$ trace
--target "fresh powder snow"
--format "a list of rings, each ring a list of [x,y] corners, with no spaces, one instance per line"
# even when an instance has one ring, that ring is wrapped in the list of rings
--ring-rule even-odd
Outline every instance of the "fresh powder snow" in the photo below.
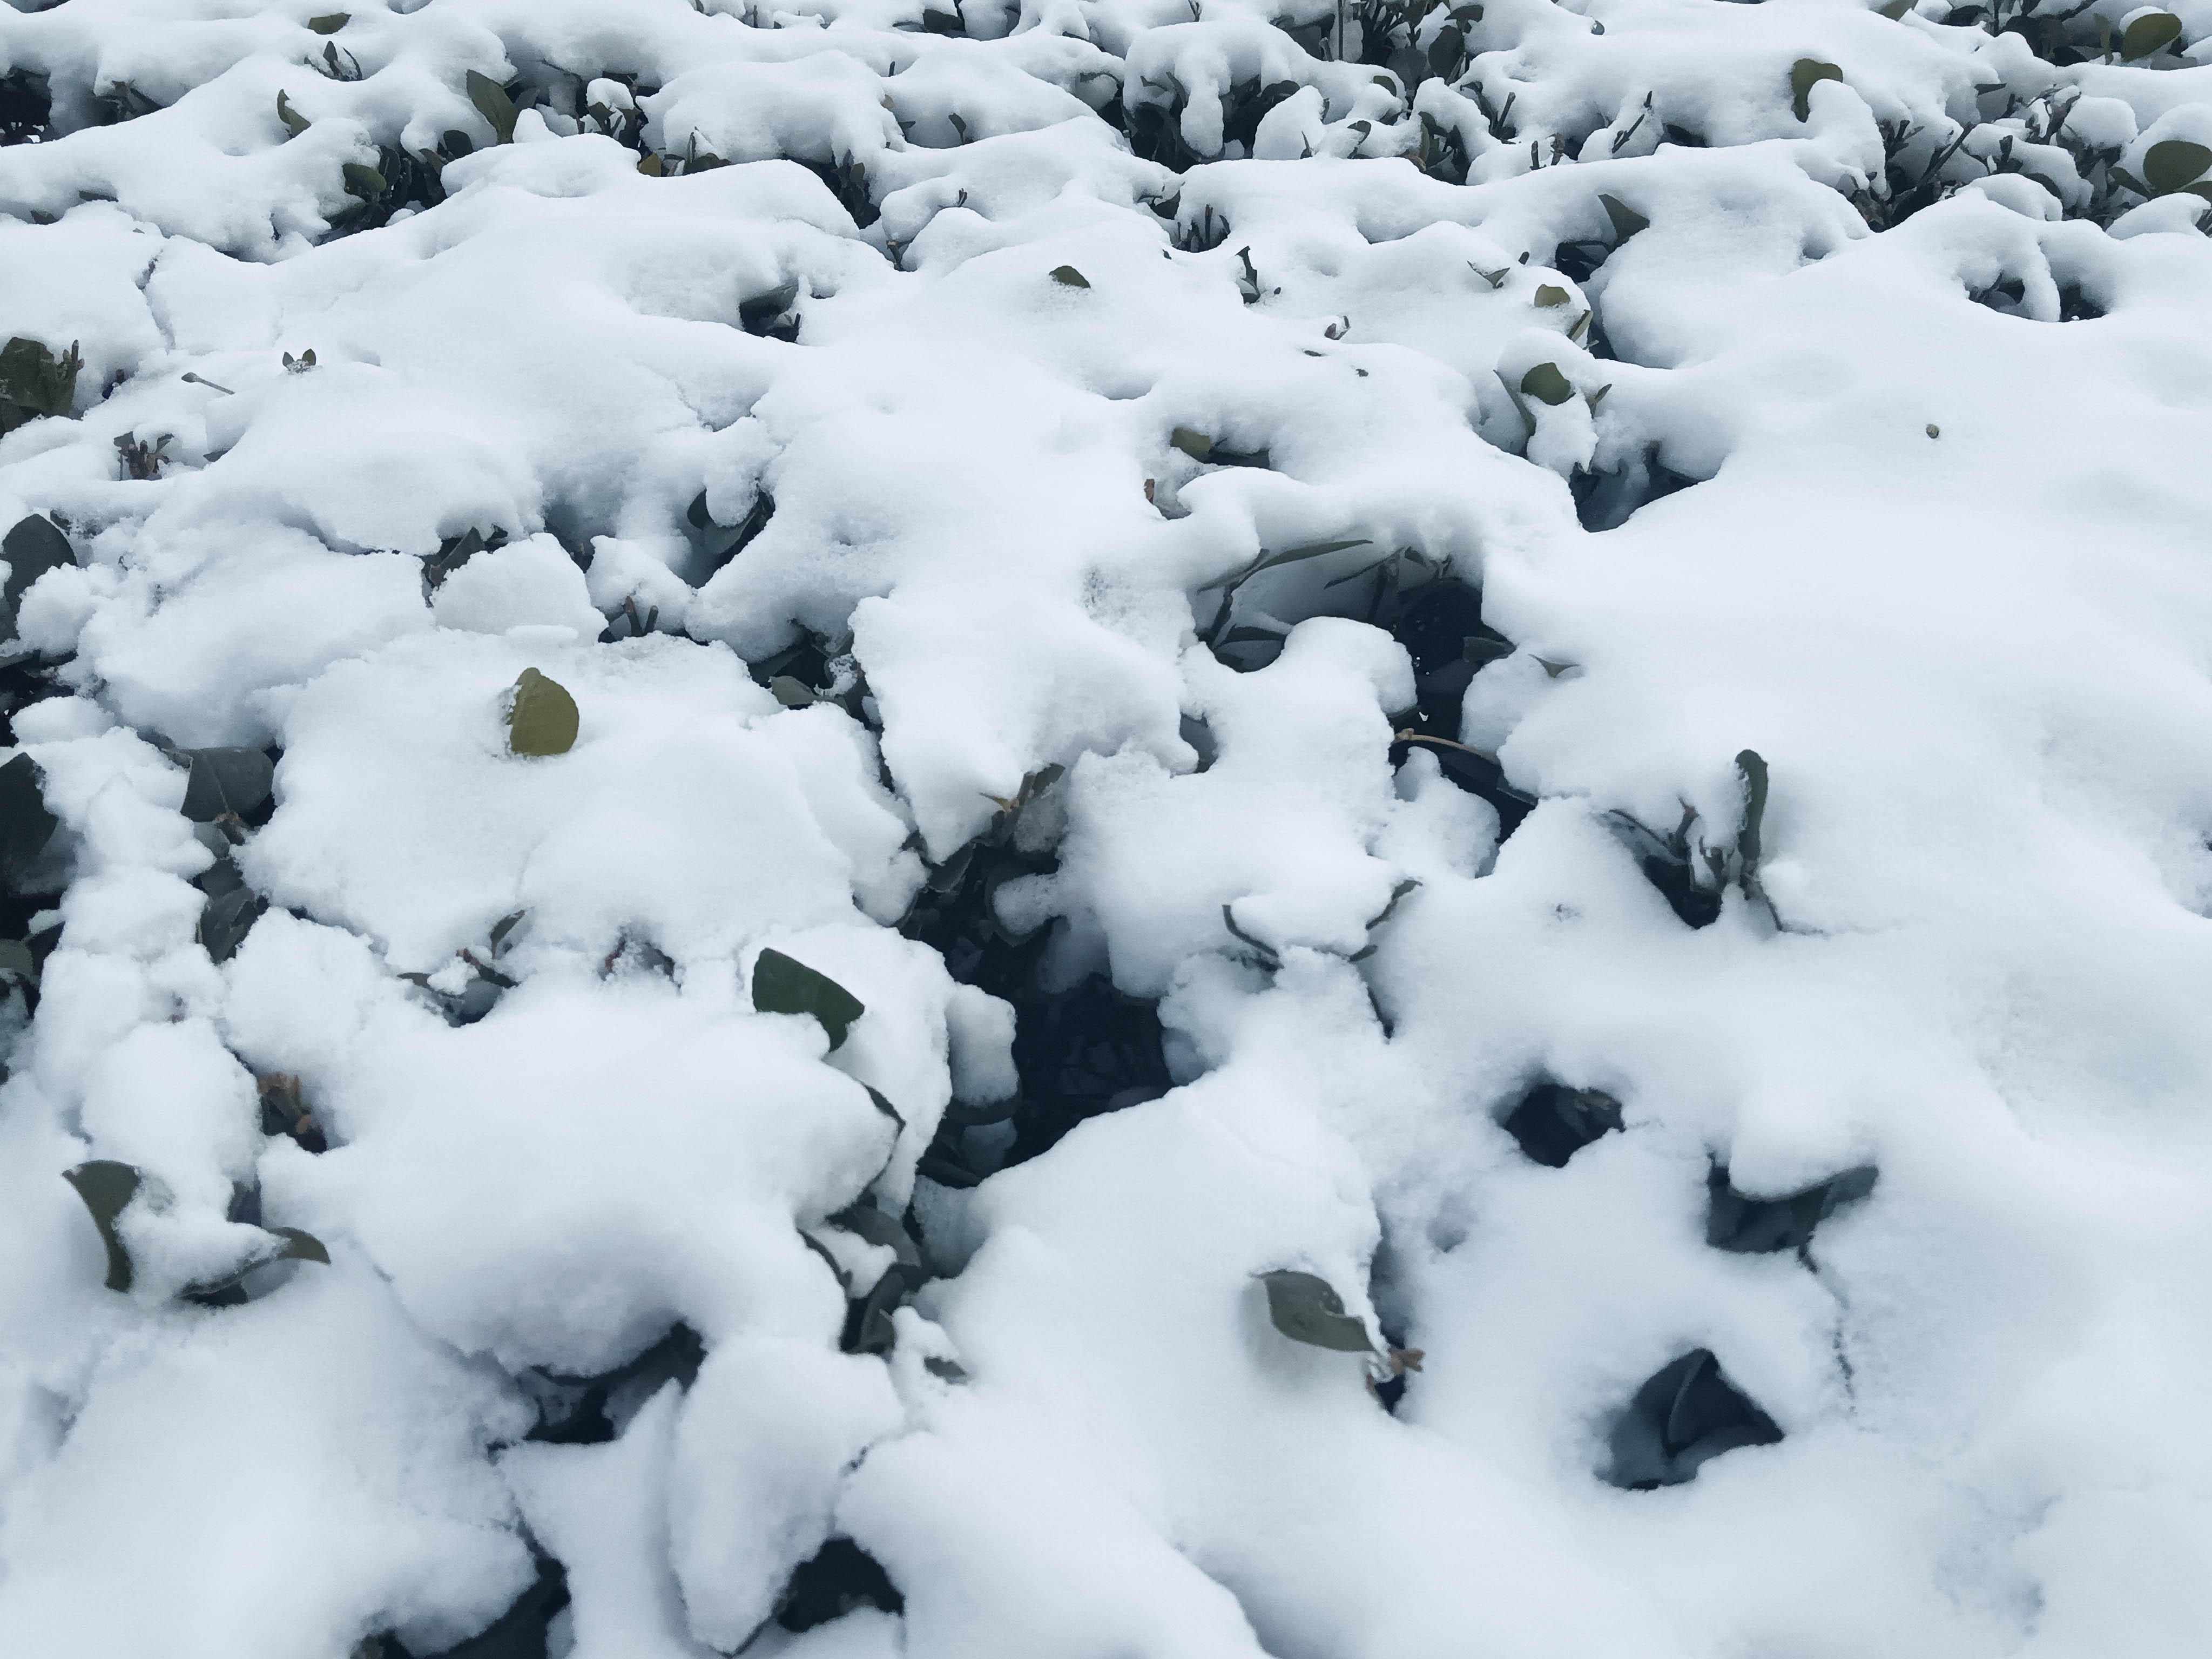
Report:
[[[2203,1659],[2212,1623],[2212,0],[7,0],[0,33],[0,1654],[146,1659]]]

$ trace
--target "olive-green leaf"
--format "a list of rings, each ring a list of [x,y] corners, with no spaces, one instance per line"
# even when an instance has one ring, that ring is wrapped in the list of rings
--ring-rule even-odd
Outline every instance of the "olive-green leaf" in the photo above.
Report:
[[[1054,282],[1065,286],[1079,289],[1088,289],[1091,286],[1082,273],[1071,265],[1063,264],[1054,269],[1049,274]]]
[[[1809,94],[1813,86],[1824,80],[1842,81],[1844,77],[1839,65],[1805,57],[1794,62],[1790,73],[1790,83],[1792,93],[1794,114],[1801,123],[1809,120]]]
[[[0,541],[0,555],[10,566],[3,588],[0,588],[0,641],[15,637],[16,612],[21,599],[33,581],[51,569],[75,565],[74,554],[64,534],[46,516],[33,514],[17,521]]]
[[[11,337],[0,350],[0,404],[12,404],[34,416],[64,416],[73,410],[74,392],[82,359],[75,344],[58,356],[40,341],[21,336]],[[6,410],[0,408],[0,431],[9,430],[28,416],[8,418]]]
[[[386,188],[386,180],[380,170],[364,164],[348,162],[342,165],[342,175],[345,191],[367,203],[374,204],[381,198]]]
[[[2142,177],[2154,195],[2163,196],[2184,189],[2212,167],[2212,149],[2190,141],[2169,138],[2150,147],[2142,159]]]
[[[1601,193],[1598,199],[1614,232],[1617,243],[1622,243],[1649,227],[1650,222],[1646,216],[1611,195]]]
[[[804,708],[818,701],[816,693],[793,676],[776,676],[772,678],[768,688],[779,703],[787,708]]]
[[[223,747],[179,751],[191,766],[182,811],[194,823],[211,823],[228,813],[243,818],[258,809],[271,797],[274,769],[264,750],[248,747]]]
[[[510,143],[519,112],[503,88],[478,71],[470,70],[465,77],[465,88],[471,102],[493,129],[496,143]]]
[[[1339,1296],[1326,1280],[1310,1273],[1291,1270],[1278,1270],[1261,1275],[1265,1284],[1271,1321],[1281,1334],[1298,1342],[1340,1352],[1373,1352],[1364,1322],[1346,1314]]]
[[[59,822],[44,804],[39,772],[28,755],[20,752],[0,768],[0,885],[12,892],[55,834]]]
[[[2127,25],[2120,38],[2120,54],[2124,61],[2131,62],[2151,55],[2175,41],[2184,31],[2180,19],[2169,12],[2152,12],[2138,16]]]
[[[269,1261],[299,1260],[330,1265],[331,1258],[327,1248],[315,1237],[300,1229],[285,1227],[267,1230],[285,1242]]]
[[[289,103],[285,93],[280,89],[276,101],[276,113],[290,136],[295,137],[305,132],[311,124],[308,118],[299,113]]]
[[[1568,290],[1556,285],[1545,284],[1538,287],[1534,295],[1533,303],[1537,308],[1552,308],[1568,305],[1571,297]]]
[[[63,1176],[78,1193],[95,1224],[106,1253],[106,1287],[112,1291],[128,1291],[134,1278],[131,1261],[117,1230],[118,1219],[137,1190],[141,1181],[140,1170],[131,1165],[110,1160],[92,1160],[64,1171]]]
[[[342,30],[349,21],[349,13],[340,12],[309,18],[307,26],[319,35],[331,35]]]
[[[515,684],[509,716],[509,751],[518,756],[548,757],[566,753],[573,745],[579,730],[579,710],[567,690],[533,667],[526,667]]]
[[[0,939],[0,976],[26,985],[35,986],[39,980],[39,966],[27,939]]]
[[[1741,882],[1747,896],[1752,891],[1761,853],[1763,817],[1768,799],[1769,776],[1765,761],[1755,751],[1747,749],[1737,755],[1735,763],[1744,789],[1743,820],[1737,843],[1741,864]]]
[[[1886,3],[1878,8],[1879,15],[1891,21],[1899,21],[1913,7],[1914,0],[1887,0]]]
[[[1176,427],[1171,433],[1169,440],[1172,447],[1198,460],[1204,461],[1212,452],[1214,441],[1209,435],[1186,427]]]
[[[764,948],[755,963],[752,983],[752,1003],[757,1012],[810,1015],[819,1020],[828,1035],[832,1051],[843,1045],[852,1024],[865,1012],[865,1005],[835,981],[781,951]]]
[[[1557,406],[1568,401],[1574,394],[1573,386],[1554,363],[1546,362],[1536,365],[1525,373],[1519,384],[1520,392],[1548,405]]]

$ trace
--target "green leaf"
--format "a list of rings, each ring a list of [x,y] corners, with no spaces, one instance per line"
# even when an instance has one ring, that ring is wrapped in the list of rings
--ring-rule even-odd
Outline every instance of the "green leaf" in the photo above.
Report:
[[[1913,6],[1915,0],[1888,0],[1878,9],[1879,15],[1891,21],[1899,21]]]
[[[466,75],[465,86],[469,100],[493,129],[495,143],[511,143],[518,112],[503,87],[477,71],[471,70]]]
[[[386,181],[383,174],[375,168],[363,164],[349,162],[342,165],[342,176],[346,191],[366,203],[374,204],[381,198],[386,190]]]
[[[1805,57],[1794,62],[1790,73],[1790,83],[1792,93],[1794,114],[1801,123],[1809,120],[1809,94],[1813,86],[1824,80],[1844,81],[1839,65]]]
[[[809,1015],[817,1018],[827,1031],[832,1052],[845,1042],[851,1024],[865,1012],[865,1005],[835,981],[781,951],[770,948],[762,951],[753,968],[752,1003],[757,1012]]]
[[[1741,860],[1741,885],[1747,897],[1752,892],[1761,854],[1761,833],[1769,787],[1768,769],[1762,757],[1748,748],[1737,755],[1735,763],[1744,789],[1743,819],[1736,846]]]
[[[276,101],[276,113],[290,136],[295,137],[305,132],[311,124],[307,118],[301,115],[289,105],[286,94],[280,89]]]
[[[1363,1322],[1346,1315],[1340,1298],[1327,1281],[1311,1273],[1280,1269],[1261,1275],[1265,1284],[1271,1321],[1280,1333],[1296,1341],[1339,1352],[1370,1353],[1373,1350]]]
[[[514,686],[513,702],[508,715],[510,751],[518,756],[548,757],[566,753],[573,745],[579,730],[579,710],[571,696],[563,687],[532,667],[524,668]]]
[[[94,1222],[106,1253],[106,1287],[115,1291],[128,1291],[134,1278],[131,1261],[117,1230],[118,1218],[137,1192],[141,1182],[141,1172],[131,1164],[108,1160],[93,1160],[64,1171],[64,1177],[76,1189]]]
[[[1188,427],[1176,427],[1170,432],[1170,441],[1171,446],[1195,459],[1204,462],[1212,451],[1214,441],[1209,436]]]
[[[787,708],[802,708],[811,706],[818,700],[816,693],[795,678],[789,676],[776,676],[770,680],[768,689],[780,704]]]
[[[16,404],[33,416],[60,416],[71,413],[77,373],[82,363],[75,345],[58,357],[38,340],[15,336],[0,350],[0,403]],[[15,422],[0,422],[0,430],[9,429]]]
[[[1554,363],[1546,362],[1532,367],[1522,378],[1518,388],[1523,395],[1534,398],[1549,406],[1558,406],[1568,401],[1574,394],[1574,387]]]
[[[872,1086],[864,1084],[862,1086],[878,1111],[889,1118],[902,1131],[906,1126],[906,1121],[902,1115],[884,1095]]]
[[[489,931],[489,940],[495,956],[503,952],[505,942],[511,933],[528,915],[527,909],[522,909],[509,914],[495,923]]]
[[[331,1257],[326,1248],[319,1239],[301,1230],[287,1227],[278,1227],[268,1230],[284,1242],[283,1247],[268,1261],[296,1260],[307,1261],[326,1265],[331,1264]]]
[[[340,12],[309,18],[307,26],[319,35],[331,35],[342,30],[349,21],[349,14]]]
[[[890,1315],[927,1280],[927,1273],[919,1267],[896,1262],[888,1268],[865,1297],[852,1305],[842,1347],[848,1353],[878,1354],[889,1352],[895,1345],[896,1331]]]
[[[2184,30],[2180,19],[2169,12],[2153,12],[2138,16],[2127,25],[2120,38],[2120,54],[2124,61],[2132,62],[2154,54],[2179,39]]]
[[[1432,75],[1447,81],[1454,80],[1466,57],[1465,34],[1462,30],[1447,28],[1441,31],[1427,49],[1426,60]]]
[[[1052,279],[1061,285],[1079,289],[1089,289],[1091,285],[1088,281],[1079,271],[1071,265],[1064,264],[1055,268],[1049,273]]]
[[[27,940],[0,939],[0,977],[27,986],[36,986],[39,981],[39,966]]]
[[[1568,290],[1556,285],[1547,284],[1539,286],[1534,295],[1533,303],[1537,308],[1550,308],[1565,306],[1570,302],[1571,297]]]
[[[197,938],[214,963],[220,963],[230,960],[255,922],[266,909],[266,901],[243,884],[211,896],[204,906],[197,929]]]
[[[1601,193],[1598,198],[1615,234],[1616,244],[1623,243],[1649,226],[1650,222],[1647,217],[1614,197]]]
[[[29,755],[20,752],[0,768],[0,885],[11,893],[56,833],[59,822],[44,804],[40,775]]]
[[[2149,186],[2148,195],[2162,196],[2179,191],[2191,184],[2212,167],[2212,149],[2187,140],[2167,139],[2150,147],[2142,158],[2142,182]]]
[[[4,557],[10,567],[3,588],[0,588],[0,641],[16,637],[16,614],[21,599],[33,581],[50,569],[75,566],[74,554],[65,536],[45,515],[33,514],[17,521],[0,543],[0,557]]]
[[[182,812],[191,822],[207,823],[229,813],[243,819],[270,799],[273,781],[273,766],[264,750],[246,747],[228,747],[178,751],[191,765]]]
[[[827,1218],[830,1224],[852,1233],[873,1245],[891,1247],[901,1264],[916,1267],[922,1266],[919,1249],[902,1223],[864,1199]]]

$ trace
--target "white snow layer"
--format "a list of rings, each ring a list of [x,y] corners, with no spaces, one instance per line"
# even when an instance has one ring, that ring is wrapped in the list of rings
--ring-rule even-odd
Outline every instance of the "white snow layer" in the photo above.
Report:
[[[1331,9],[1316,0],[368,0],[347,15],[242,0],[9,0],[0,40],[0,528],[48,514],[71,562],[12,574],[4,712],[57,830],[9,804],[0,1133],[0,1651],[98,1659],[763,1656],[830,1659],[2156,1659],[2212,1652],[2212,933],[2211,3],[1518,0]],[[1703,1350],[1737,1427],[1652,1485],[1622,1447],[1695,1429],[1645,1382]],[[1878,1176],[1786,1249],[1720,1249],[1719,1206],[1797,1194],[1860,1168]],[[276,754],[272,806],[186,818],[188,749]],[[1259,1275],[1326,1279],[1372,1354],[1291,1340]],[[504,717],[526,670],[572,694],[574,745],[517,756]],[[125,1291],[64,1170],[130,1164]],[[1572,1090],[1609,1096],[1619,1127],[1547,1158],[1516,1126]],[[852,1027],[772,1008],[779,951],[865,1005]],[[76,345],[82,364],[53,409],[12,377]],[[216,914],[238,882],[270,907],[237,944]],[[276,1227],[305,1230],[330,1261],[272,1261]]]

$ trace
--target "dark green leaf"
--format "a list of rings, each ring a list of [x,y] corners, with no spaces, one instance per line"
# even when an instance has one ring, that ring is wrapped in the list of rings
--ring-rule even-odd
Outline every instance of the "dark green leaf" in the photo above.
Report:
[[[762,951],[755,964],[752,982],[752,1003],[757,1012],[811,1015],[823,1024],[833,1051],[843,1044],[852,1024],[865,1012],[865,1005],[840,985],[817,970],[771,947]]]
[[[311,123],[289,105],[285,93],[280,90],[276,101],[276,113],[291,137],[297,137],[307,131]]]
[[[829,1224],[860,1237],[871,1244],[892,1248],[900,1263],[918,1268],[921,1264],[920,1251],[903,1224],[865,1199],[828,1218]]]
[[[242,884],[210,896],[203,910],[197,931],[198,939],[216,964],[229,960],[257,920],[266,910],[266,901]]]
[[[815,693],[795,678],[788,676],[776,676],[770,680],[769,689],[778,702],[787,708],[802,708],[811,706],[818,700]]]
[[[890,1315],[927,1280],[927,1273],[919,1267],[894,1261],[864,1298],[850,1305],[842,1348],[846,1352],[878,1354],[889,1352],[895,1345],[896,1332]]]
[[[1899,21],[1912,7],[1915,0],[1887,0],[1879,9],[1879,15],[1892,21]]]
[[[493,129],[495,143],[510,143],[519,112],[502,86],[476,70],[471,70],[466,75],[465,88],[470,101]]]
[[[208,823],[227,814],[244,818],[256,811],[271,797],[274,767],[263,750],[246,747],[223,747],[179,751],[179,757],[187,760],[191,768],[182,811],[191,822]]]
[[[1761,854],[1761,836],[1764,812],[1767,803],[1769,781],[1767,764],[1757,752],[1747,749],[1739,753],[1735,763],[1744,789],[1743,825],[1738,837],[1738,849],[1741,862],[1741,884],[1747,896],[1755,882],[1757,866]]]
[[[524,920],[528,912],[525,909],[508,914],[495,923],[489,931],[489,941],[495,956],[503,951],[506,940],[514,929]]]
[[[2212,149],[2187,140],[2167,139],[2150,147],[2142,158],[2142,181],[2151,188],[2148,193],[2161,196],[2184,189],[2212,167]]]
[[[2120,54],[2124,61],[2132,62],[2154,54],[2179,38],[2184,29],[2181,21],[2172,13],[2151,12],[2136,17],[2124,28],[2120,40]]]
[[[1062,285],[1079,289],[1089,289],[1091,285],[1086,278],[1072,265],[1064,264],[1054,269],[1049,274],[1054,282]]]
[[[373,204],[381,199],[386,189],[386,181],[383,174],[375,168],[363,164],[349,162],[342,165],[342,176],[346,191],[366,203]]]
[[[1601,193],[1598,198],[1613,230],[1617,243],[1623,243],[1649,226],[1648,217],[1610,195]]]
[[[1286,637],[1285,631],[1279,629],[1255,625],[1247,625],[1231,629],[1218,642],[1224,645],[1250,644],[1281,644]]]
[[[0,887],[13,892],[55,834],[59,822],[44,804],[40,775],[29,756],[20,752],[0,768]]]
[[[32,416],[64,416],[72,412],[76,382],[82,362],[75,345],[58,356],[40,342],[23,337],[14,337],[0,350],[0,404],[15,404]],[[0,430],[10,429],[18,421],[0,422]]]
[[[3,589],[0,589],[0,604],[5,613],[0,615],[0,640],[13,639],[16,632],[16,614],[21,598],[33,581],[51,569],[75,565],[74,555],[65,535],[45,515],[33,514],[17,521],[0,543],[0,555],[10,566]]]
[[[1558,406],[1568,401],[1574,394],[1574,387],[1554,363],[1546,362],[1536,365],[1525,373],[1519,384],[1519,390],[1523,396],[1532,397],[1550,406]]]
[[[1170,441],[1171,446],[1195,459],[1204,462],[1213,448],[1213,440],[1208,435],[1186,427],[1176,427],[1170,434]]]
[[[1368,1352],[1373,1349],[1363,1322],[1346,1315],[1340,1298],[1327,1281],[1313,1274],[1290,1269],[1263,1273],[1271,1322],[1280,1333],[1296,1341],[1340,1352]]]
[[[1536,289],[1533,302],[1538,308],[1548,308],[1566,306],[1572,297],[1567,290],[1556,285],[1544,284]]]
[[[579,710],[568,691],[533,667],[526,667],[514,684],[513,702],[508,716],[510,751],[518,756],[550,757],[565,753],[572,747],[579,730]]]
[[[1813,86],[1824,80],[1843,81],[1843,74],[1838,65],[1806,57],[1795,61],[1790,73],[1790,83],[1792,93],[1794,114],[1801,123],[1809,119],[1809,94]]]
[[[39,972],[37,962],[27,940],[0,939],[0,976],[29,987],[38,984]]]
[[[906,1126],[904,1118],[884,1095],[872,1086],[863,1084],[863,1087],[870,1097],[872,1104],[884,1115],[889,1118],[902,1131]]]
[[[109,1160],[92,1160],[64,1172],[64,1176],[79,1194],[97,1228],[106,1253],[106,1287],[112,1291],[128,1291],[134,1278],[131,1261],[117,1230],[117,1220],[139,1188],[142,1176],[133,1165]]]
[[[319,1239],[301,1230],[287,1227],[279,1227],[268,1230],[285,1243],[269,1261],[299,1260],[330,1265],[331,1257],[326,1248]]]
[[[349,20],[349,14],[340,12],[317,16],[308,19],[307,27],[319,35],[331,35],[343,28]]]

